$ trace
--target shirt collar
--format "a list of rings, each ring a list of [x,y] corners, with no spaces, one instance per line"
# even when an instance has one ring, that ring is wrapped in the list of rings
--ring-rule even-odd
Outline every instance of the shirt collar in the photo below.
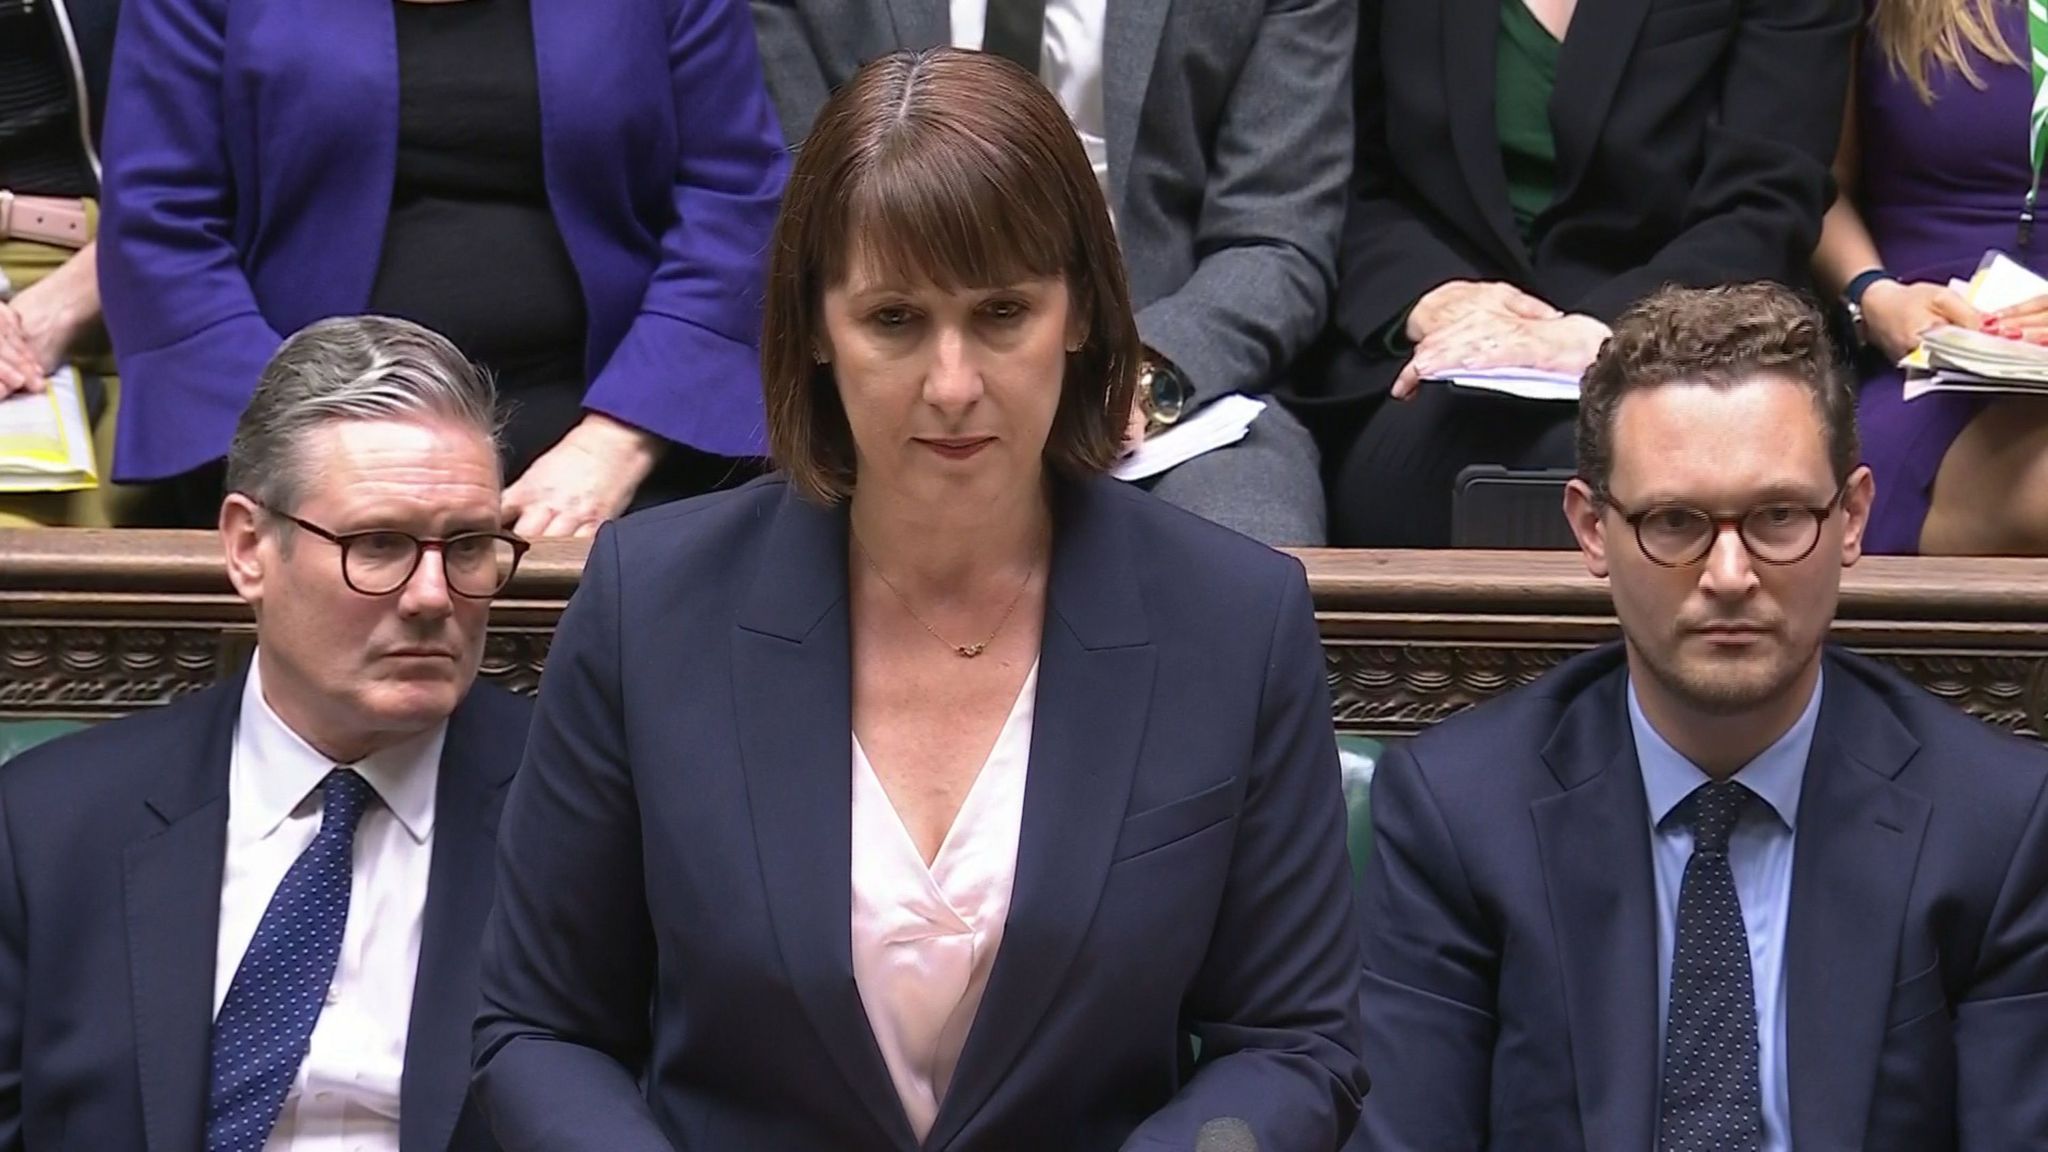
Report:
[[[245,814],[259,838],[268,837],[316,790],[337,765],[309,745],[273,711],[262,690],[260,647],[246,679],[236,737],[237,769],[246,776],[245,788],[236,790],[247,806]],[[433,828],[438,770],[446,735],[445,722],[347,765],[363,777],[416,843],[425,843]]]
[[[1812,746],[1824,679],[1818,675],[1805,708],[1792,727],[1733,776],[1769,805],[1788,829],[1795,829],[1803,777]],[[1653,830],[1661,825],[1675,807],[1710,778],[1657,732],[1642,710],[1632,677],[1627,690],[1629,718],[1648,800]]]

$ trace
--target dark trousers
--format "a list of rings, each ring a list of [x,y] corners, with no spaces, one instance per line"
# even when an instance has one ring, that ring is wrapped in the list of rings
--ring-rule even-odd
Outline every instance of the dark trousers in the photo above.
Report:
[[[1459,473],[1472,464],[1491,464],[1516,469],[1573,468],[1575,404],[1527,401],[1472,393],[1433,383],[1424,385],[1406,401],[1381,401],[1343,454],[1331,481],[1331,543],[1342,547],[1438,548],[1451,546],[1453,490]]]

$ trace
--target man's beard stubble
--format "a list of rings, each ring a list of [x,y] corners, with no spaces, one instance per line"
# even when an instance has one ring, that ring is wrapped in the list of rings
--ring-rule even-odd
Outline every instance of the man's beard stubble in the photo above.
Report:
[[[1666,695],[1681,706],[1708,716],[1732,716],[1751,711],[1791,691],[1818,651],[1818,643],[1801,651],[1788,650],[1783,633],[1773,633],[1771,650],[1746,657],[1721,660],[1689,658],[1680,653],[1680,645],[1689,637],[1680,631],[1672,642],[1656,650],[1630,640],[1630,646],[1641,659],[1642,666]]]

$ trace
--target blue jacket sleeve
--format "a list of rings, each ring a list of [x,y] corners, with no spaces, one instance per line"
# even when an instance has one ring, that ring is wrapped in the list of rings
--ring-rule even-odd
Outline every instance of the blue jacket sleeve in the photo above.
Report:
[[[592,547],[582,580],[555,632],[522,767],[508,794],[499,839],[496,900],[481,952],[482,1009],[477,1022],[474,1092],[504,1152],[672,1152],[635,1080],[647,1060],[654,951],[641,865],[639,815],[624,738],[618,661],[620,614],[615,534],[607,524]]]
[[[1324,661],[1304,575],[1297,567],[1279,602],[1267,665],[1254,754],[1231,869],[1208,954],[1184,1008],[1203,1049],[1198,1073],[1166,1107],[1146,1120],[1124,1146],[1132,1152],[1190,1149],[1203,1123],[1235,1116],[1249,1125],[1261,1148],[1281,1152],[1335,1148],[1352,1128],[1368,1081],[1360,1054],[1358,1003],[1360,960],[1346,851],[1345,810]]]
[[[673,192],[675,218],[661,239],[661,259],[632,324],[585,394],[586,407],[707,451],[731,455],[758,454],[766,441],[759,414],[759,327],[769,242],[787,174],[787,153],[765,84],[748,9],[738,0],[680,0],[670,19],[670,74],[678,124],[683,126]],[[735,435],[734,405],[755,413]]]
[[[1493,1048],[1497,1031],[1493,974],[1498,957],[1437,800],[1408,748],[1395,746],[1380,761],[1372,784],[1373,843],[1361,892],[1365,973],[1364,996],[1365,1052],[1379,1076],[1379,1093],[1368,1101],[1348,1152],[1412,1149],[1477,1150],[1486,1147]]]
[[[106,119],[99,263],[104,312],[123,380],[119,479],[151,479],[175,474],[220,457],[267,360],[282,342],[259,309],[234,240],[237,194],[224,128],[223,65],[226,48],[227,0],[127,0],[121,11]]]
[[[2048,1147],[2048,1095],[2041,1087],[2048,1079],[2048,789],[2038,794],[1993,906],[1972,981],[1954,1008],[1959,1149],[2036,1149]]]
[[[24,1056],[23,1021],[26,995],[27,943],[26,915],[9,826],[10,816],[4,794],[0,792],[0,1152],[21,1152],[23,1145],[22,1131]]]

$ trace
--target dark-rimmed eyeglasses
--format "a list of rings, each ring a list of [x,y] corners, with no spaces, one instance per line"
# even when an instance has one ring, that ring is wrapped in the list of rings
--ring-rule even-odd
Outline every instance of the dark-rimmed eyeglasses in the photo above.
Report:
[[[1789,565],[1805,560],[1816,549],[1824,523],[1839,505],[1846,490],[1846,481],[1824,505],[1817,506],[1788,501],[1767,502],[1733,515],[1716,514],[1681,502],[1662,502],[1640,510],[1629,509],[1604,490],[1598,493],[1598,500],[1615,510],[1633,529],[1642,555],[1661,566],[1675,568],[1696,564],[1710,554],[1721,532],[1733,527],[1752,558],[1764,564]]]
[[[296,515],[288,514],[247,496],[257,506],[338,547],[344,583],[354,592],[368,596],[384,596],[397,592],[411,580],[427,550],[441,553],[444,578],[451,592],[469,599],[491,599],[507,587],[531,543],[506,531],[471,531],[440,538],[424,538],[397,529],[376,529],[338,534]]]

